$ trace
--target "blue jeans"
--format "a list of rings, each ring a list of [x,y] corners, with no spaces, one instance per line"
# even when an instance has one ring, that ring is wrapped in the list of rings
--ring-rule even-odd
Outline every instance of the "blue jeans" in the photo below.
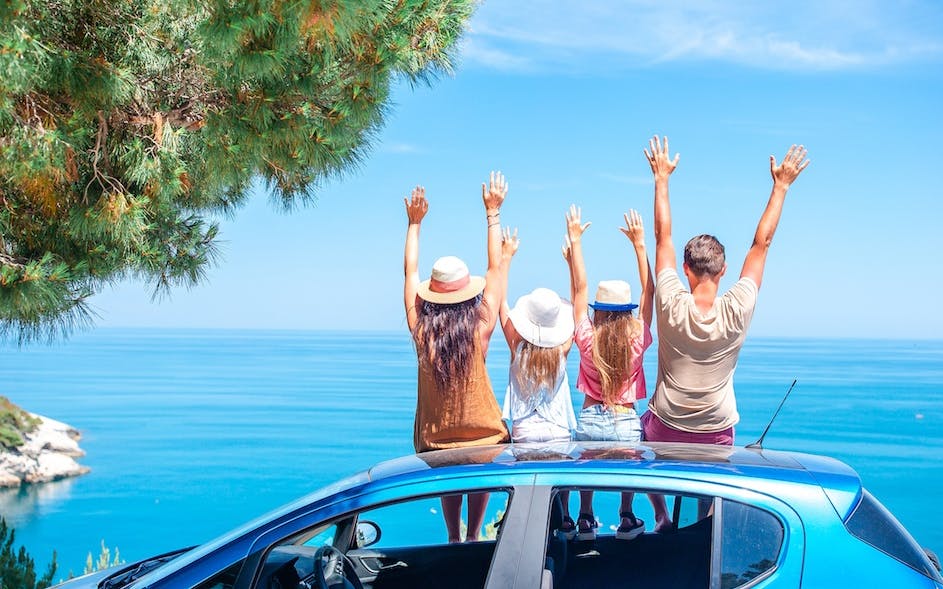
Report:
[[[597,404],[582,409],[578,417],[578,424],[574,436],[574,440],[585,441],[625,441],[638,443],[641,439],[641,426],[639,417],[633,408],[625,406],[618,406],[607,408],[601,404]]]

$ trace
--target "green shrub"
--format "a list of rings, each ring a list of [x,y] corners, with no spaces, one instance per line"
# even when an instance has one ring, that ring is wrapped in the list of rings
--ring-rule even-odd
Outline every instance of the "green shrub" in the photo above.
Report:
[[[113,559],[111,556],[111,551],[106,545],[104,539],[101,542],[101,549],[99,554],[97,560],[93,559],[92,551],[88,553],[84,570],[84,575],[116,566],[125,563],[120,558],[119,548],[115,547]]]
[[[26,551],[24,547],[20,547],[16,552],[13,547],[16,532],[7,526],[5,519],[0,516],[0,589],[41,589],[51,585],[57,567],[55,551],[45,574],[37,580],[34,560]]]
[[[22,409],[5,397],[0,396],[0,446],[10,449],[18,447],[24,443],[23,434],[35,431],[41,421]]]

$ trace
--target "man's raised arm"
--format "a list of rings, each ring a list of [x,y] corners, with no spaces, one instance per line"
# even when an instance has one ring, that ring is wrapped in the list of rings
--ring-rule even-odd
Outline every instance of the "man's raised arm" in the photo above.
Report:
[[[741,272],[740,277],[747,277],[753,280],[758,288],[760,287],[765,266],[768,251],[780,219],[786,194],[792,183],[798,176],[810,163],[806,158],[807,150],[802,146],[792,145],[788,151],[781,164],[777,165],[774,157],[770,155],[770,168],[773,181],[773,188],[768,202],[757,227],[752,246],[748,252]]]
[[[676,168],[680,157],[678,153],[672,161],[669,155],[668,137],[664,137],[663,146],[657,134],[650,141],[650,150],[645,148],[644,153],[649,163],[654,176],[655,188],[654,211],[654,228],[656,240],[655,265],[656,277],[663,269],[677,267],[671,232],[671,217],[668,188],[670,175]]]

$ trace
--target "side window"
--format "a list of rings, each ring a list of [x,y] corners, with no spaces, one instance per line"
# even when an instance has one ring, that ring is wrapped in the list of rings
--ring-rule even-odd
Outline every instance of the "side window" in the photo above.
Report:
[[[467,524],[468,494],[424,497],[343,514],[334,519],[286,537],[269,549],[252,587],[259,589],[293,589],[318,586],[347,587],[362,585],[375,588],[439,588],[443,579],[449,579],[449,589],[481,589],[485,584],[494,555],[499,523],[508,504],[510,493],[506,489],[471,495],[476,507],[484,507],[478,542],[450,543],[443,513],[443,504],[458,508],[462,517],[460,524],[464,538]],[[231,585],[206,585],[199,589],[230,589]]]
[[[779,519],[772,514],[757,508],[732,501],[724,500],[722,506],[721,555],[721,588],[730,589],[744,585],[775,568],[784,538],[784,529]]]
[[[196,586],[194,589],[233,589],[238,574],[245,561],[239,561],[231,566]]]
[[[322,546],[329,545],[333,546],[337,531],[337,525],[336,524],[328,526],[324,529],[317,532],[303,543],[304,546],[312,546],[316,548]]]
[[[624,488],[556,487],[549,507],[544,558],[544,574],[552,579],[552,587],[692,587],[705,588],[710,586],[711,544],[713,519],[709,513],[711,497],[678,494],[652,495],[630,487]],[[662,527],[656,533],[655,505],[664,505],[669,517],[675,517],[679,524],[676,529]],[[625,529],[621,516],[629,505],[636,520],[636,526]]]
[[[844,524],[851,534],[940,583],[941,578],[939,573],[928,559],[926,553],[890,513],[868,491],[864,491],[861,500]]]
[[[449,498],[430,497],[385,506],[363,512],[359,516],[359,522],[369,521],[374,523],[380,530],[379,537],[370,545],[370,549],[379,549],[448,544],[448,534],[444,518],[444,505],[448,503]],[[506,509],[509,495],[506,491],[488,493],[484,514],[478,536],[479,540],[496,540],[499,524]],[[462,501],[461,537],[466,538],[468,521],[466,517],[468,497],[456,495],[453,500],[458,499]]]

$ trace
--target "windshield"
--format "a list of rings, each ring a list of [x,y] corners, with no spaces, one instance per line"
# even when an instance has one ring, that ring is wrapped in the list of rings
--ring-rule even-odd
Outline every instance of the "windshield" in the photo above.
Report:
[[[177,550],[140,562],[128,567],[109,577],[98,585],[99,589],[115,589],[126,585],[142,576],[148,572],[166,563],[192,548],[193,547]]]

